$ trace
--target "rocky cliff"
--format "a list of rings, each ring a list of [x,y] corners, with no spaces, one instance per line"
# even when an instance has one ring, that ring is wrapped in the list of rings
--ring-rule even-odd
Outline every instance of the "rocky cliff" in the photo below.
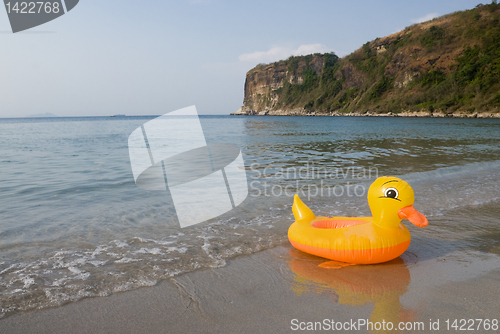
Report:
[[[492,117],[499,116],[500,104],[500,5],[493,3],[489,5],[479,5],[471,10],[450,14],[430,21],[408,27],[402,31],[367,43],[348,56],[341,58],[332,53],[301,56],[265,65],[261,64],[249,71],[246,76],[243,106],[234,114],[253,115],[374,115]]]

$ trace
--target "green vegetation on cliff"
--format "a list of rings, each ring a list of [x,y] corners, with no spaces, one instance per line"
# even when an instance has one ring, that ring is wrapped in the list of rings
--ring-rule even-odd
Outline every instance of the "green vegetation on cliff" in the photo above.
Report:
[[[362,112],[373,111],[377,113],[427,110],[431,112],[440,111],[447,113],[456,111],[467,112],[500,112],[500,6],[495,2],[488,5],[480,5],[470,10],[451,14],[426,22],[407,27],[404,31],[368,42],[351,54],[341,59],[333,54],[318,54],[295,57],[269,65],[260,65],[248,72],[245,90],[245,107],[249,110],[287,110],[298,108],[317,112]],[[252,85],[263,80],[270,85],[266,91],[258,91]]]

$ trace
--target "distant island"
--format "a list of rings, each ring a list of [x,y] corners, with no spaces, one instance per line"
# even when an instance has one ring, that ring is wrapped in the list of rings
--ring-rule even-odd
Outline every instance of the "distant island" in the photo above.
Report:
[[[27,118],[31,118],[48,117],[57,117],[57,116],[51,113],[45,113],[43,114],[35,114],[26,116]]]
[[[243,107],[231,115],[338,115],[361,116],[402,116],[500,118],[500,5],[494,2],[487,5],[480,4],[471,10],[456,12],[425,22],[407,27],[403,31],[368,42],[348,56],[340,58],[333,53],[293,56],[288,59],[269,64],[260,64],[246,73]]]

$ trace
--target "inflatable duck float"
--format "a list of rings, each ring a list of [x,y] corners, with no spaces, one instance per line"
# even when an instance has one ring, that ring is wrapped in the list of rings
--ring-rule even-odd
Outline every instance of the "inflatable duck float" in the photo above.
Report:
[[[293,247],[304,252],[338,262],[352,264],[372,264],[386,262],[396,258],[406,251],[412,239],[408,230],[400,221],[405,218],[418,227],[424,227],[428,225],[427,218],[413,207],[414,199],[414,191],[408,183],[398,178],[385,176],[376,179],[370,187],[367,196],[372,215],[372,217],[316,217],[312,211],[301,201],[298,195],[294,196],[293,213],[296,221],[289,227],[288,236]]]

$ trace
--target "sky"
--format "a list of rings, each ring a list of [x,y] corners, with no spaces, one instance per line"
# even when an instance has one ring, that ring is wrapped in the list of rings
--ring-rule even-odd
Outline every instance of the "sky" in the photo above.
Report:
[[[287,58],[292,55],[333,52],[342,57],[357,49],[367,42],[399,31],[410,25],[452,12],[474,8],[479,2],[475,0],[335,1],[301,1],[287,0],[261,1],[213,0],[180,0],[176,1],[154,0],[80,0],[79,4],[68,13],[50,22],[16,34],[12,33],[6,11],[0,9],[0,117],[23,117],[35,114],[51,113],[57,116],[103,116],[116,114],[137,115],[160,115],[195,104],[199,114],[228,114],[236,111],[243,104],[245,73],[259,63],[267,63]]]

